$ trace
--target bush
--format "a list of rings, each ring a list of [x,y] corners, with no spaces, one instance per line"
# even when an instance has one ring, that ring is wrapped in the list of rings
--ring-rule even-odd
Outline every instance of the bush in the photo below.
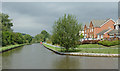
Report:
[[[78,45],[81,45],[82,43],[83,42],[79,41],[74,44]]]
[[[46,43],[51,44],[52,43],[51,40],[46,40]]]
[[[104,40],[105,41],[100,41],[97,43],[105,46],[110,46],[119,45],[120,44],[120,40],[116,40],[112,41]]]

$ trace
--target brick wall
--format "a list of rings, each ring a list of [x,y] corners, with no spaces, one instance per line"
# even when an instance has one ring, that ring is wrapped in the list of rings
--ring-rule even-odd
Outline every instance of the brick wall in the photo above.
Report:
[[[93,27],[95,26],[91,23],[93,22],[90,22],[89,28],[87,28],[88,26],[85,25],[84,30],[84,34],[87,34],[87,38],[92,38],[89,36],[93,36],[94,34],[94,38],[97,38],[97,34],[104,30],[109,29],[109,28],[114,29],[114,26],[115,22],[111,20],[107,20],[109,21],[105,23],[106,24],[102,23],[105,24],[100,27]],[[103,38],[109,38],[109,35],[107,33],[103,35]],[[89,31],[93,28],[95,30],[91,31]],[[85,33],[86,28],[87,30]],[[100,36],[101,36],[101,35],[100,34]]]
[[[115,23],[111,20],[110,20],[102,26],[101,27],[100,31],[101,30],[108,29],[109,27],[113,29],[114,29],[114,25]]]

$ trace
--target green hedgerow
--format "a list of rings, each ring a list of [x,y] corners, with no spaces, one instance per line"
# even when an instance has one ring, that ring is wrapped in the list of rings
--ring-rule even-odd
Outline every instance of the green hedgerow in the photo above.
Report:
[[[112,41],[104,40],[105,41],[100,41],[97,43],[105,46],[110,46],[119,45],[120,44],[120,40],[116,40]]]

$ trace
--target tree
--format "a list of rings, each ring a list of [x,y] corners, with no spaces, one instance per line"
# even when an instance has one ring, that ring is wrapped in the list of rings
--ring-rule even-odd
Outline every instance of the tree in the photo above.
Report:
[[[27,43],[31,43],[32,39],[32,36],[28,34],[26,34],[23,36],[26,43],[27,40]]]
[[[24,42],[24,38],[22,34],[20,33],[15,33],[15,38],[14,36],[15,40],[14,41],[19,44],[23,44]]]
[[[69,48],[75,48],[76,46],[76,42],[78,42],[80,37],[79,34],[79,30],[81,30],[81,27],[79,25],[77,20],[75,16],[68,14],[67,16],[66,14],[61,18],[60,18],[56,21],[55,22],[53,28],[52,42],[56,44],[60,44],[60,46],[65,47],[66,51],[69,51]]]
[[[13,20],[8,18],[10,17],[6,14],[0,13],[0,37],[1,35],[0,40],[0,45],[4,46],[9,45],[13,44],[11,45],[17,44],[30,43],[31,43],[32,39],[32,36],[31,36],[27,34],[23,35],[22,33],[18,33],[12,32],[14,31],[10,28],[13,26],[13,23],[10,22]],[[2,38],[1,39],[1,37],[2,37]],[[2,43],[2,44],[1,45],[1,43]]]
[[[42,41],[43,43],[44,39],[44,35],[42,34],[38,34],[34,37],[34,41],[37,42],[41,42]]]
[[[1,39],[3,40],[1,41],[0,42],[2,42],[2,45],[2,46],[9,45],[13,43],[12,38],[12,31],[11,27],[13,26],[13,23],[10,22],[13,20],[8,18],[10,17],[6,14],[2,13],[0,13],[0,36],[3,36],[1,37],[3,38],[0,37],[0,41]]]
[[[42,31],[41,32],[41,33],[36,35],[33,39],[33,42],[42,42],[40,41],[45,42],[49,37],[50,39],[50,34],[46,31],[44,30]]]
[[[5,31],[3,32],[2,33],[2,46],[13,44],[14,44],[14,40],[15,34],[14,36],[13,32]]]
[[[44,38],[43,42],[44,41],[45,42],[47,38],[49,38],[50,35],[49,34],[47,31],[44,30],[40,33],[43,34]]]
[[[13,24],[11,21],[13,20],[8,18],[10,17],[6,14],[2,13],[0,13],[1,20],[2,26],[2,31],[12,31],[11,26],[12,28]]]
[[[0,12],[0,48],[2,45],[2,21],[1,23],[2,19],[1,14]]]

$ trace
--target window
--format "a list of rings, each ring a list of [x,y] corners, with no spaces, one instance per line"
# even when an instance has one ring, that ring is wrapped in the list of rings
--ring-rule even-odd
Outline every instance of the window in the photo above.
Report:
[[[114,29],[116,29],[116,25],[115,24]]]
[[[99,34],[97,38],[101,38],[99,36]]]
[[[86,33],[84,37],[87,38],[87,34]]]
[[[93,33],[93,29],[92,27],[92,31]]]
[[[85,32],[86,34],[86,29]]]
[[[101,35],[101,38],[103,38],[103,35]]]

